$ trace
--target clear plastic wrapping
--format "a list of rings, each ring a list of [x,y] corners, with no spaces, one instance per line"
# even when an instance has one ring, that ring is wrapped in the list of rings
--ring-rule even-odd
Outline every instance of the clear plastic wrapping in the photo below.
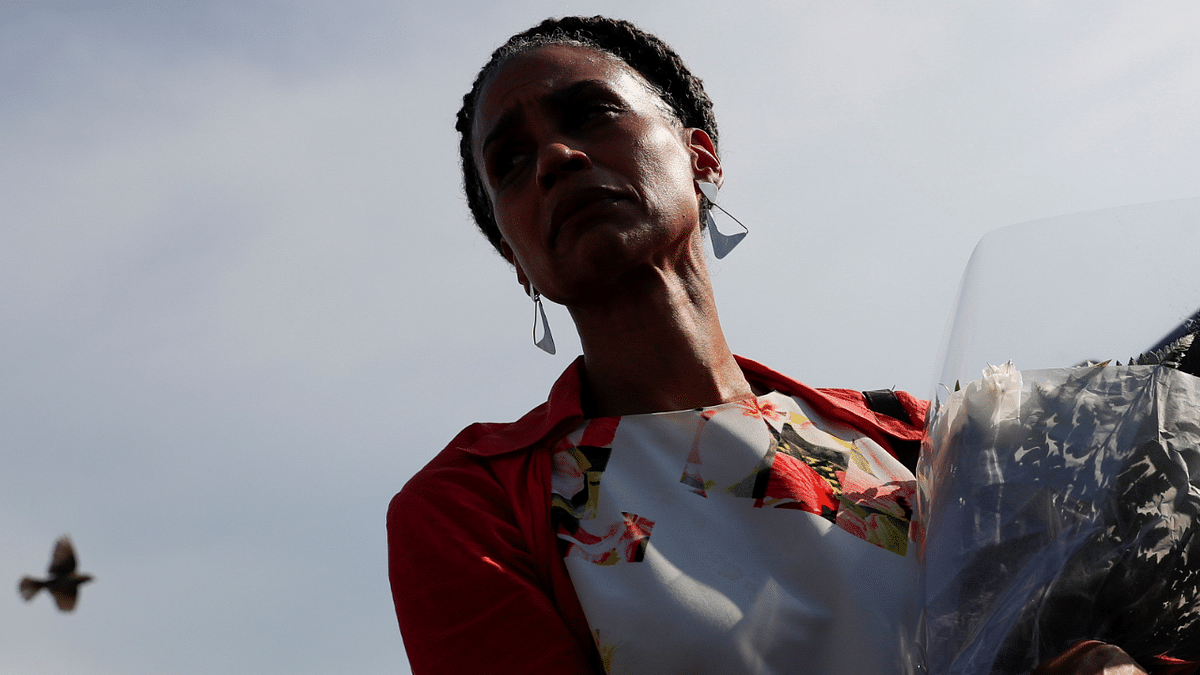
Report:
[[[1163,366],[1117,365],[1178,335],[1200,306],[1200,280],[1194,258],[1200,249],[1200,200],[1180,200],[1073,215],[1006,228],[984,238],[969,264],[946,338],[918,474],[917,520],[926,535],[922,546],[925,605],[912,671],[940,674],[1026,673],[1080,639],[1093,638],[1119,645],[1145,666],[1162,656],[1200,662],[1200,378]],[[1113,358],[1104,365],[1072,365]]]
[[[1189,661],[1200,658],[1200,413],[1200,379],[1163,366],[1091,367],[1020,372],[1008,365],[989,369],[985,377],[948,396],[937,411],[928,439],[931,460],[921,464],[920,510],[928,516],[925,542],[927,667],[931,673],[1025,673],[1085,637],[1118,644],[1143,664],[1162,654]]]

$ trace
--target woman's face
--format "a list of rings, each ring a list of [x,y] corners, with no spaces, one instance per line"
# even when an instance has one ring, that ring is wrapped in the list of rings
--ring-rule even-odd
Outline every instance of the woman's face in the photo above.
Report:
[[[551,300],[570,305],[589,301],[640,268],[671,266],[681,256],[694,256],[699,249],[697,178],[720,182],[720,166],[708,137],[703,131],[683,128],[640,75],[612,55],[582,47],[554,45],[534,49],[509,59],[484,86],[478,99],[473,134],[475,160],[503,238],[504,253],[515,264],[521,284],[530,283]]]

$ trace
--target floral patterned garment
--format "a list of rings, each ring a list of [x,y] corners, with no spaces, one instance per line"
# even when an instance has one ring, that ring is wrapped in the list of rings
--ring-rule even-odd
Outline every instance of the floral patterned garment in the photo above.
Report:
[[[914,493],[914,477],[879,445],[853,430],[824,422],[800,400],[774,392],[758,398],[703,409],[589,420],[554,446],[551,511],[562,553],[608,673],[679,673],[880,674],[904,672],[901,653],[912,640],[918,605],[916,546],[910,545],[909,524]]]

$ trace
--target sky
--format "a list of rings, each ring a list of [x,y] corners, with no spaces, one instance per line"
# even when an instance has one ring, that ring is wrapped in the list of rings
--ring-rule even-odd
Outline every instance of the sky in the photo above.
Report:
[[[579,349],[565,309],[547,307],[560,354],[550,358],[531,345],[532,307],[511,271],[474,229],[460,191],[453,117],[478,67],[507,36],[552,15],[604,13],[632,20],[671,43],[703,80],[717,108],[726,181],[721,204],[751,229],[740,248],[711,266],[723,325],[733,350],[816,386],[907,389],[927,397],[963,268],[984,233],[1015,223],[1112,207],[1200,196],[1200,42],[1194,38],[1200,7],[1182,2],[632,2],[265,2],[256,0],[176,2],[0,1],[0,538],[0,576],[14,591],[0,606],[0,672],[30,674],[407,673],[387,582],[384,518],[389,498],[461,428],[474,421],[513,420],[538,403]],[[56,537],[71,534],[82,570],[94,575],[73,614],[59,614],[43,595],[27,605],[15,593],[20,576],[44,572]]]

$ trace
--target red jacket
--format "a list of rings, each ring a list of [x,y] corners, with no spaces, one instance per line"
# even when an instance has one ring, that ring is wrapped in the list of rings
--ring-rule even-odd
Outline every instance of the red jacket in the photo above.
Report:
[[[397,615],[413,673],[554,673],[558,675],[596,673],[596,651],[588,624],[559,553],[550,519],[550,445],[577,427],[583,419],[580,403],[580,360],[575,361],[553,386],[548,400],[514,423],[477,423],[465,429],[393,498],[388,513],[389,573]],[[736,357],[750,383],[802,399],[826,418],[857,429],[889,450],[892,439],[919,440],[924,425],[925,403],[906,393],[896,393],[912,424],[870,411],[860,391],[811,388],[752,361]]]

